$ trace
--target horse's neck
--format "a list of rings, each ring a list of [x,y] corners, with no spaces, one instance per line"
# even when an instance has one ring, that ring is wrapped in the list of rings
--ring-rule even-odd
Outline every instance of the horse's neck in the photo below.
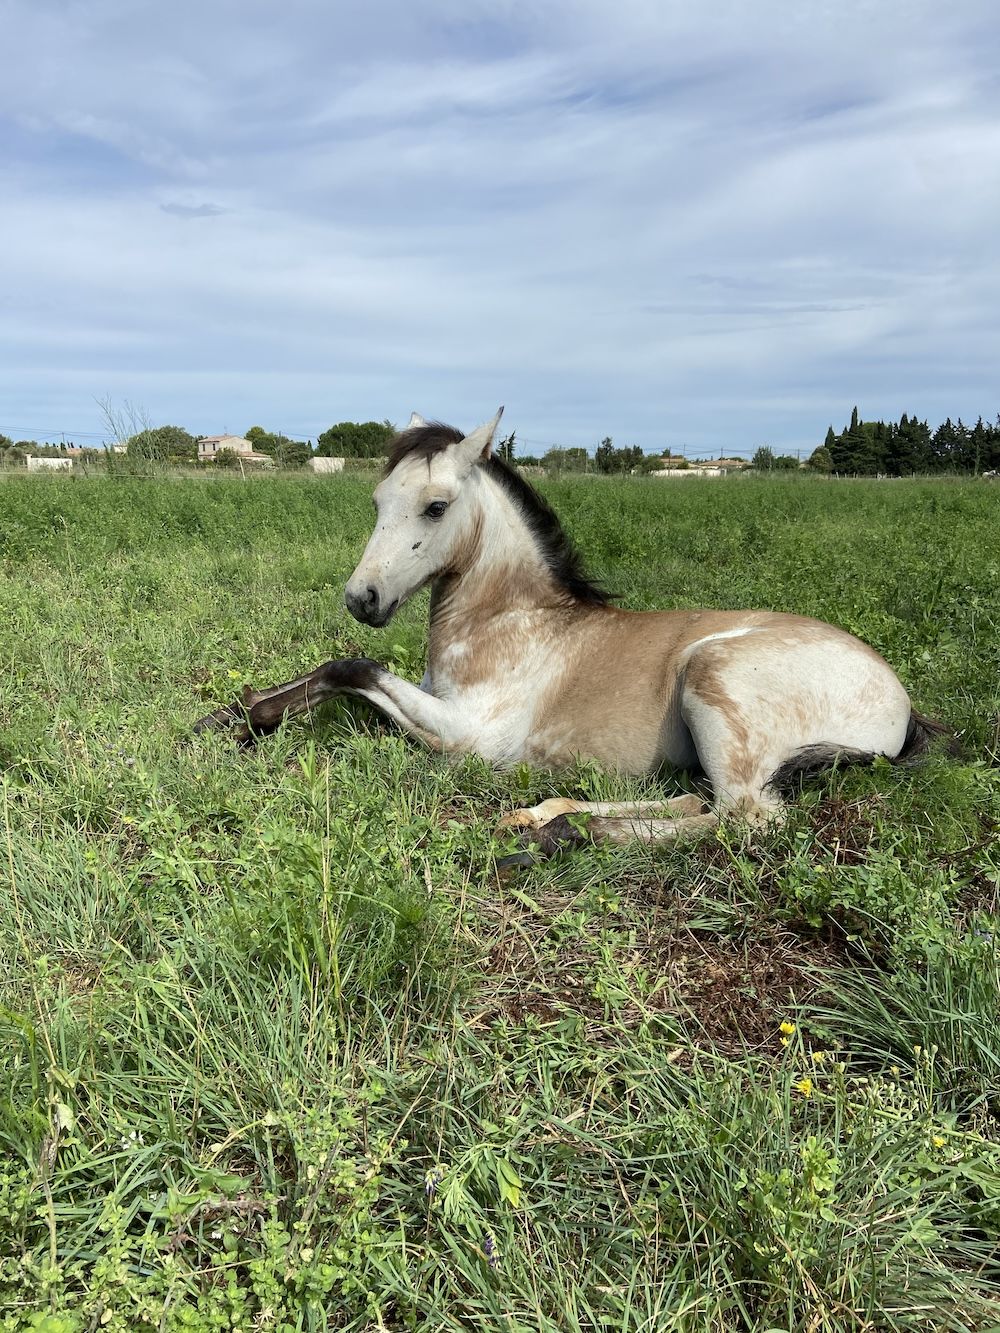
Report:
[[[481,475],[466,537],[467,553],[454,572],[436,581],[432,596],[432,627],[440,632],[466,632],[467,626],[515,610],[524,611],[551,606],[558,592],[546,561],[519,508],[497,483]]]

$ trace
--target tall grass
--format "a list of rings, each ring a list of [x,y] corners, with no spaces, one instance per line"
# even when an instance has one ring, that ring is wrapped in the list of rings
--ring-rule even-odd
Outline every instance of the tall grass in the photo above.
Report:
[[[0,484],[0,759],[4,768],[0,810],[0,1329],[365,1329],[700,1330],[987,1329],[998,1326],[997,852],[1000,518],[988,487],[967,483],[557,481],[547,491],[596,572],[630,606],[774,606],[825,617],[865,636],[896,665],[919,706],[963,732],[965,759],[834,774],[805,789],[786,827],[747,845],[733,829],[698,845],[584,850],[510,880],[497,876],[499,814],[558,791],[599,798],[673,793],[677,779],[629,780],[585,766],[565,775],[445,764],[350,704],[337,704],[240,755],[219,738],[190,739],[191,720],[242,686],[287,678],[333,655],[371,654],[416,679],[422,670],[425,606],[411,606],[382,634],[356,625],[341,610],[342,588],[370,525],[370,480],[354,479],[3,478]]]

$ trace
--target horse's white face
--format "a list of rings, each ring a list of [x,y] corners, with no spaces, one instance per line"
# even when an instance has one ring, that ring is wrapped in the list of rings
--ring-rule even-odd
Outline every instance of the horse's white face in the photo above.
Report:
[[[377,511],[377,522],[361,559],[345,588],[345,606],[360,622],[384,627],[398,608],[435,577],[447,569],[471,531],[475,516],[470,475],[478,462],[489,455],[502,407],[493,420],[429,458],[416,454],[405,457],[377,487],[373,495]],[[416,417],[410,425],[424,424]]]

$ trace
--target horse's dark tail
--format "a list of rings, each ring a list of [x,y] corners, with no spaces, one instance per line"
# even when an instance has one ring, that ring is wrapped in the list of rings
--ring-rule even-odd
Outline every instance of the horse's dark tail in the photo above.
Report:
[[[869,764],[878,756],[874,753],[832,745],[820,744],[800,749],[778,767],[767,782],[766,787],[778,790],[793,788],[801,778],[835,766],[860,765]],[[918,764],[924,759],[939,740],[948,739],[941,745],[946,753],[956,757],[961,754],[961,748],[952,730],[943,723],[933,720],[911,709],[905,740],[899,753],[889,760],[893,765],[908,766]]]
[[[907,766],[919,763],[940,740],[943,751],[953,757],[959,757],[963,751],[955,734],[946,724],[932,719],[911,709],[904,745],[898,755],[891,761],[895,764]]]

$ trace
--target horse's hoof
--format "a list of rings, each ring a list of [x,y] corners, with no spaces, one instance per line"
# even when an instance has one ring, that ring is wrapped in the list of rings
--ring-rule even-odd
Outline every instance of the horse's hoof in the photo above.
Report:
[[[525,851],[498,858],[495,863],[498,873],[505,874],[524,869],[529,869],[537,863],[539,858],[536,854],[529,851]]]
[[[573,824],[565,814],[561,814],[551,819],[536,830],[533,840],[538,843],[544,856],[551,857],[561,853],[591,843],[590,837]]]
[[[562,814],[543,823],[539,823],[530,810],[520,810],[500,822],[508,827],[512,824],[523,829],[520,839],[526,850],[496,859],[496,868],[502,873],[528,868],[567,851],[591,843],[589,836],[572,823],[566,815]],[[529,817],[513,823],[517,816]]]
[[[532,807],[517,809],[501,818],[499,827],[525,828],[535,830],[541,828],[558,817],[578,812],[581,806],[577,801],[560,797],[546,799]]]
[[[199,719],[193,727],[193,734],[200,735],[209,732],[228,732],[239,745],[249,744],[255,737],[248,724],[247,712],[240,704],[230,704],[219,708]]]
[[[517,828],[534,829],[538,824],[538,820],[530,809],[520,808],[501,817],[498,823],[498,828]]]

